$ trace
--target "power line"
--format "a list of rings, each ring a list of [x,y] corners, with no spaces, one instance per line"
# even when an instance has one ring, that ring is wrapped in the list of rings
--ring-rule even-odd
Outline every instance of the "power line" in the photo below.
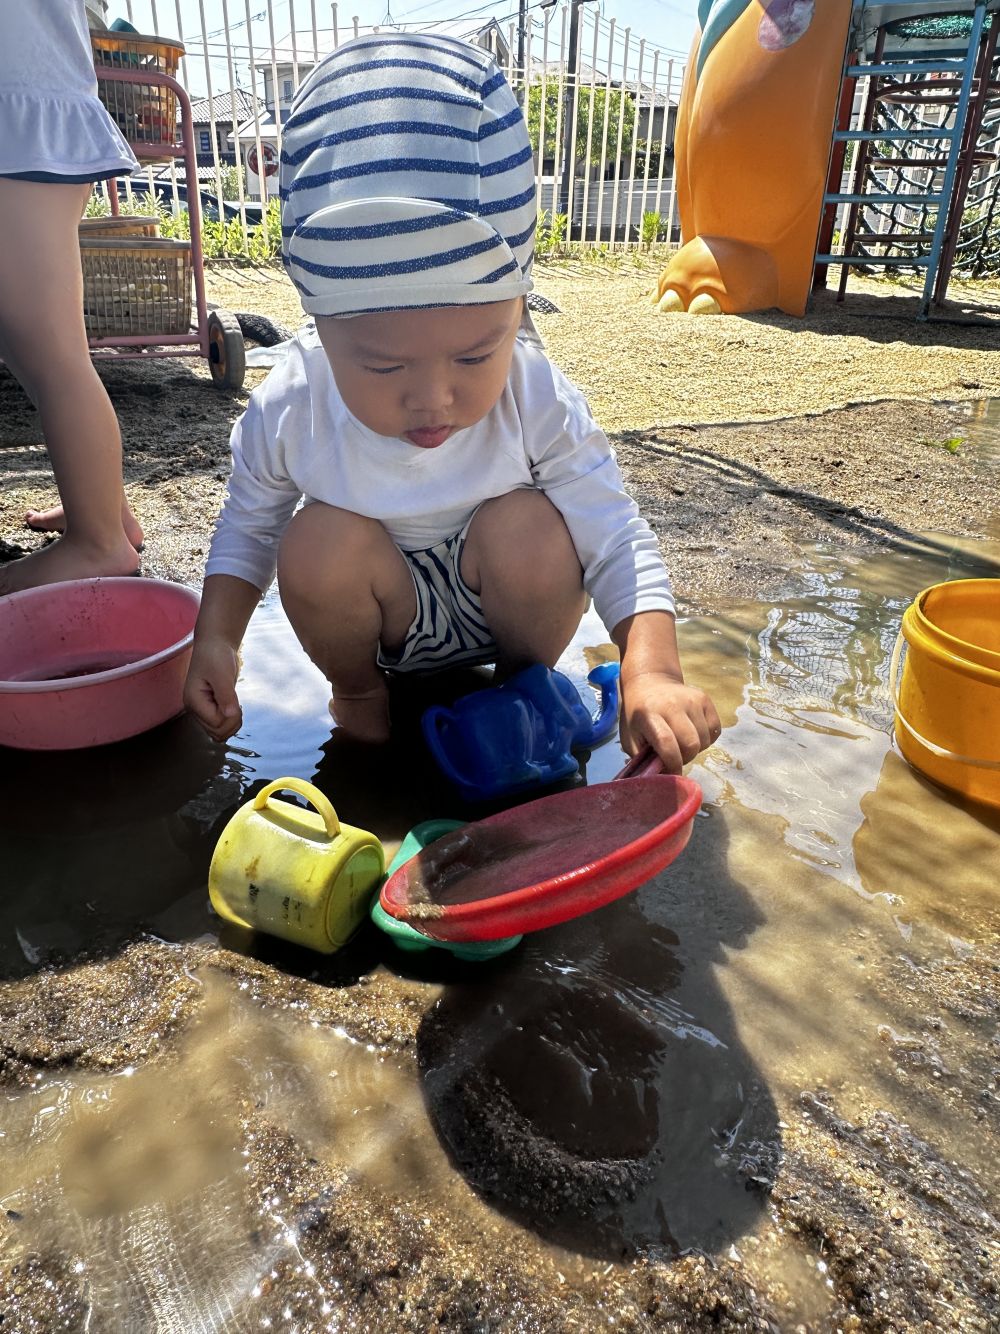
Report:
[[[250,22],[260,21],[267,18],[268,12],[269,11],[265,10],[250,16],[249,20],[245,19],[230,23],[229,27],[229,31],[248,26]],[[226,33],[226,28],[224,27],[206,34],[206,39],[222,35]],[[288,0],[280,0],[281,5],[288,3]]]
[[[446,24],[450,25],[466,19],[472,19],[499,7],[495,0],[487,0],[487,2],[446,18],[425,20],[428,28]],[[396,18],[392,16],[389,0],[387,0],[387,10],[380,26],[393,26],[408,25],[411,16],[441,4],[445,0],[432,0]],[[211,43],[190,42],[189,55],[200,54],[215,62],[225,59],[227,48],[224,43],[217,43],[218,56],[210,51]],[[659,53],[671,60],[687,60],[686,52],[645,39],[646,50]],[[541,10],[554,8],[561,0],[535,0],[524,9],[526,16]],[[519,7],[500,14],[491,16],[499,26],[519,19]],[[230,42],[228,48],[233,54],[245,58],[249,55],[250,45]],[[625,42],[624,29],[618,28],[615,34],[615,47],[623,47]],[[598,26],[604,26],[608,21],[598,14],[593,19]],[[207,38],[222,36],[226,29],[220,29],[206,35]],[[230,25],[230,30],[247,26],[246,20]],[[254,21],[266,16],[266,10],[259,14],[251,16]],[[279,6],[287,5],[290,0],[279,0]],[[634,35],[630,40],[637,43],[641,38]]]

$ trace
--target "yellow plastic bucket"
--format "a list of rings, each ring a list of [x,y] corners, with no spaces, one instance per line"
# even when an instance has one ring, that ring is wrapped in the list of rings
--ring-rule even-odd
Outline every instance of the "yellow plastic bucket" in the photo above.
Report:
[[[332,953],[342,946],[367,917],[370,902],[384,875],[384,851],[378,839],[369,832],[341,823],[327,797],[310,783],[295,777],[284,777],[267,785],[234,815],[222,833],[214,853],[209,872],[209,893],[213,907],[224,920],[283,938],[320,952]],[[313,810],[274,798],[275,792],[294,791],[308,800]]]
[[[969,579],[937,584],[923,590],[905,612],[889,671],[894,696],[897,744],[905,758],[932,781],[978,802],[1000,807],[1000,579]],[[899,663],[904,642],[906,649],[900,680]]]

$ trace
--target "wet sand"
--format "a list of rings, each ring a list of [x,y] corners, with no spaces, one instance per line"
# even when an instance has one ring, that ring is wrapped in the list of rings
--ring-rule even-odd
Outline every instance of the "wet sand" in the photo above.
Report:
[[[909,769],[889,744],[888,659],[903,607],[916,590],[939,579],[995,571],[996,449],[969,443],[953,455],[926,442],[964,430],[980,408],[890,404],[765,426],[678,431],[646,423],[618,441],[625,469],[669,550],[692,617],[680,627],[688,674],[713,691],[727,730],[693,770],[707,801],[683,858],[639,893],[590,917],[541,934],[489,967],[399,953],[371,928],[329,960],[225,927],[208,912],[207,861],[224,822],[268,777],[300,772],[330,793],[343,819],[374,829],[390,849],[419,818],[467,814],[421,758],[413,737],[420,700],[400,701],[404,726],[389,752],[377,756],[330,736],[325,694],[271,605],[256,618],[246,650],[245,731],[228,749],[211,746],[187,720],[98,757],[5,756],[0,1018],[4,1183],[0,1205],[0,1328],[20,1330],[635,1330],[991,1330],[999,1304],[996,1159],[1000,819],[953,802]],[[206,467],[162,461],[149,554],[154,574],[189,571],[208,532],[196,512]],[[589,780],[611,777],[621,759],[610,745],[588,761]],[[874,440],[891,440],[891,467],[873,465]],[[581,683],[588,659],[579,645],[565,667]],[[920,471],[926,492],[892,479]]]

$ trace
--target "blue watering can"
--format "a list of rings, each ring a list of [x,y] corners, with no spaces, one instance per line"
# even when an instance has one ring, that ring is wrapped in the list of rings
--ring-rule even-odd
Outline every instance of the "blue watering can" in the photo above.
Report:
[[[619,663],[602,663],[589,672],[588,681],[601,691],[601,703],[596,717],[591,716],[570,679],[538,663],[524,669],[499,686],[477,691],[458,699],[452,707],[432,706],[423,713],[422,732],[438,765],[467,801],[481,801],[560,781],[579,771],[573,748],[592,748],[607,739],[616,726],[619,706]]]

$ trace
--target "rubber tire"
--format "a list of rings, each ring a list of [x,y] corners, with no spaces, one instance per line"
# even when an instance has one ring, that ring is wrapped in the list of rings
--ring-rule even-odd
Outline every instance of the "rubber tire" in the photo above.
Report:
[[[238,390],[243,386],[246,370],[245,347],[243,335],[236,317],[229,311],[219,308],[210,312],[208,317],[209,367],[212,378],[217,387],[230,390]]]

